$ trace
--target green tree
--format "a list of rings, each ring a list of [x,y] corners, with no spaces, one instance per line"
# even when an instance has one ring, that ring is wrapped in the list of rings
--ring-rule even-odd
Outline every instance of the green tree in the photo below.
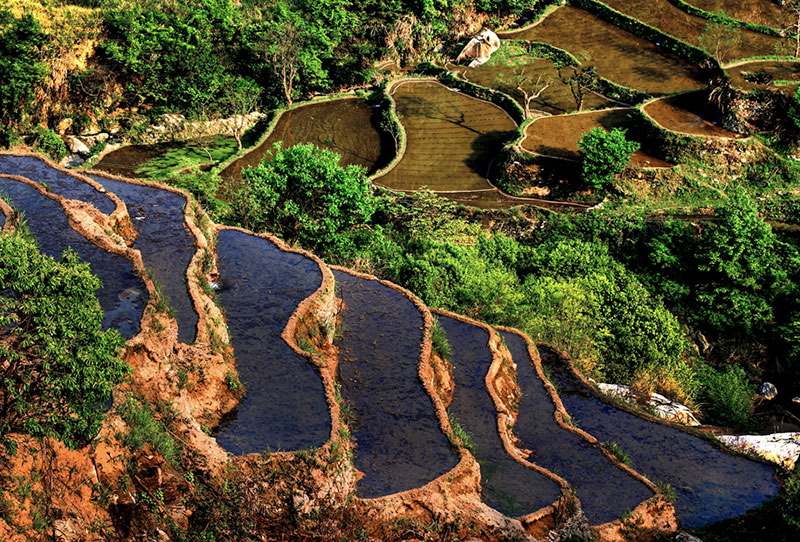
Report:
[[[299,144],[284,150],[276,143],[274,158],[268,157],[255,167],[242,170],[243,184],[234,194],[232,209],[234,218],[248,228],[258,231],[271,231],[290,241],[300,241],[306,248],[329,252],[350,229],[369,221],[376,209],[378,203],[364,169],[353,165],[343,168],[339,165],[339,155],[328,150],[318,148],[312,144]]]
[[[583,156],[583,165],[582,169],[584,182],[593,188],[603,188],[612,183],[616,175],[622,171],[629,162],[631,157],[640,147],[638,142],[626,140],[626,130],[615,128],[609,132],[600,127],[596,127],[582,137],[578,144]]]
[[[732,51],[741,44],[742,39],[739,29],[730,26],[723,22],[717,21],[709,21],[706,26],[703,32],[698,39],[698,45],[710,55],[716,58],[720,63],[724,62]],[[716,13],[722,17],[728,17],[723,10]]]
[[[36,19],[30,13],[16,19],[9,11],[0,10],[0,124],[6,127],[15,125],[22,121],[28,112],[34,98],[37,86],[43,81],[49,70],[43,59],[42,49],[47,42],[47,38]]]
[[[40,253],[34,243],[20,234],[0,236],[0,383],[0,443],[13,449],[13,442],[7,437],[12,432],[22,432],[37,437],[49,436],[59,439],[72,446],[95,435],[103,419],[103,403],[109,398],[112,386],[122,381],[129,369],[118,357],[123,341],[116,330],[103,331],[101,325],[103,313],[94,293],[100,286],[99,281],[71,250],[65,251],[60,262]]]

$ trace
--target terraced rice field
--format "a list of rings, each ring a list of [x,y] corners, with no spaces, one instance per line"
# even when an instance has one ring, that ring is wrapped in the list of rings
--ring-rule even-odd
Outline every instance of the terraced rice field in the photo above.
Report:
[[[675,492],[675,510],[683,528],[693,529],[739,515],[762,504],[777,493],[779,487],[772,468],[762,463],[726,453],[710,442],[673,427],[648,421],[610,405],[595,397],[574,375],[559,356],[547,348],[540,348],[543,366],[547,367],[567,411],[578,426],[603,442],[614,442],[627,455],[636,470],[651,479],[670,484]]]
[[[453,66],[452,70],[463,78],[473,83],[505,92],[514,98],[523,106],[523,95],[516,87],[519,80],[525,79],[521,86],[530,92],[538,81],[550,85],[539,97],[531,101],[530,110],[554,114],[574,111],[577,106],[568,86],[561,81],[558,71],[549,59],[532,59],[519,48],[515,47],[519,54],[511,56],[508,60],[509,64],[490,61],[476,68],[470,68],[466,66]],[[614,106],[614,101],[595,93],[590,93],[584,99],[583,109],[593,109]]]
[[[524,149],[537,154],[575,160],[579,160],[580,156],[577,144],[583,135],[598,126],[608,130],[615,128],[628,129],[627,138],[641,141],[637,134],[641,129],[641,121],[632,109],[612,109],[600,111],[540,118],[528,125],[525,138],[521,144]],[[669,163],[647,154],[640,150],[633,155],[630,165],[641,167],[672,167]]]
[[[619,11],[658,29],[665,33],[699,47],[700,39],[708,24],[707,20],[689,14],[672,4],[667,0],[605,0],[606,4]],[[787,54],[784,50],[788,44],[787,40],[748,30],[740,29],[731,29],[731,35],[737,35],[741,38],[738,44],[726,50],[719,62],[727,62],[740,58],[779,54]]]
[[[380,497],[423,486],[454,468],[459,460],[458,455],[445,437],[435,413],[431,398],[425,390],[418,374],[423,318],[418,308],[403,294],[378,282],[357,277],[343,271],[334,271],[338,292],[344,303],[342,315],[343,334],[336,344],[340,349],[339,378],[343,398],[353,411],[350,427],[355,443],[354,466],[365,475],[356,484],[357,495],[366,498]]]
[[[792,17],[789,9],[783,8],[774,0],[686,0],[687,3],[705,11],[712,12],[724,11],[729,16],[744,21],[780,29],[788,27],[792,22]]]
[[[525,339],[520,335],[505,331],[500,333],[517,367],[517,381],[520,388],[519,412],[513,433],[520,439],[520,448],[531,450],[530,460],[564,477],[574,488],[590,523],[599,524],[615,520],[627,510],[633,510],[638,505],[653,496],[653,492],[642,483],[613,464],[593,445],[583,438],[559,426],[554,419],[555,407],[536,372]]]
[[[569,52],[576,57],[585,65],[593,65],[597,68],[599,75],[619,84],[656,95],[703,87],[699,68],[651,43],[613,25],[584,10],[569,5],[556,10],[539,23],[523,30],[498,34],[503,39],[516,39],[545,42]]]
[[[731,78],[733,86],[745,90],[773,88],[782,88],[792,93],[796,90],[798,84],[775,86],[774,81],[800,81],[800,61],[755,61],[730,67],[726,69]],[[754,75],[760,79],[753,80]]]
[[[558,484],[546,476],[516,461],[505,450],[497,428],[497,411],[493,400],[486,387],[485,378],[494,358],[489,347],[489,334],[485,329],[442,315],[438,315],[439,322],[446,334],[453,351],[452,356],[454,388],[453,399],[448,408],[448,413],[459,422],[470,438],[474,450],[473,454],[480,465],[481,475],[482,501],[504,514],[512,516],[522,516],[535,512],[560,498],[560,488]]]
[[[703,106],[705,102],[704,97],[693,93],[688,93],[656,100],[646,105],[643,109],[654,120],[660,125],[668,130],[695,135],[711,137],[719,137],[739,139],[745,136],[722,128],[707,120]]]
[[[301,254],[284,252],[269,240],[233,230],[223,230],[218,233],[217,252],[220,278],[219,301],[225,311],[236,358],[236,367],[247,392],[234,414],[221,428],[217,440],[227,451],[237,455],[282,450],[296,450],[322,446],[330,437],[331,421],[320,373],[311,362],[291,349],[280,336],[298,305],[321,286],[322,276],[317,263]]]
[[[400,119],[407,133],[407,150],[399,163],[389,172],[376,180],[377,184],[400,190],[416,190],[425,186],[437,192],[470,192],[495,190],[486,178],[493,161],[504,144],[515,136],[516,123],[501,109],[490,103],[473,98],[432,81],[412,81],[399,84],[392,91]]]
[[[90,264],[92,273],[100,279],[103,285],[97,293],[98,300],[104,312],[103,327],[117,329],[124,338],[128,339],[139,333],[143,312],[148,300],[147,290],[135,271],[132,263],[122,256],[108,252],[94,245],[71,227],[61,205],[25,183],[0,176],[0,189],[6,202],[18,209],[26,220],[28,228],[42,253],[59,260],[68,247],[75,251],[81,260]],[[74,185],[86,184],[76,178],[65,176],[60,179],[65,186],[69,178]]]
[[[377,109],[364,100],[357,98],[346,98],[308,104],[283,112],[269,136],[257,147],[232,163],[221,172],[221,177],[235,184],[241,181],[241,169],[256,166],[268,152],[272,152],[275,143],[281,142],[282,148],[287,148],[299,143],[312,143],[319,147],[333,151],[340,155],[340,166],[359,165],[371,172],[378,170],[389,161],[394,150],[394,144],[386,141],[386,137],[378,127],[379,119]]]
[[[181,195],[162,189],[115,180],[94,173],[91,178],[124,201],[137,234],[133,247],[141,252],[145,264],[159,284],[170,305],[174,309],[178,327],[178,340],[184,343],[193,343],[197,327],[198,317],[186,284],[186,272],[195,253],[195,238],[188,230],[184,221],[183,212],[186,201]]]

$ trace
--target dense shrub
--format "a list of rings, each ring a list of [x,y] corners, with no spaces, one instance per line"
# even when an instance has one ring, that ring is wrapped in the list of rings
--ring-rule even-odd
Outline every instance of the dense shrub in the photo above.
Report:
[[[705,422],[725,426],[742,427],[747,425],[748,418],[752,411],[755,391],[743,369],[737,366],[731,366],[721,371],[705,365],[700,365],[698,373],[701,384],[700,393],[701,409],[703,413],[703,418]]]
[[[34,146],[35,149],[48,155],[56,161],[60,160],[70,153],[61,137],[53,131],[39,126],[36,132]]]
[[[582,178],[587,185],[596,188],[604,188],[613,183],[615,176],[626,167],[631,157],[640,147],[639,143],[625,139],[626,130],[615,128],[609,132],[600,127],[595,127],[581,138],[577,144],[582,154]]]
[[[27,116],[34,101],[35,89],[44,79],[49,70],[43,60],[43,48],[46,43],[46,37],[37,20],[29,13],[17,19],[8,11],[0,9],[0,123],[4,129],[18,124]]]

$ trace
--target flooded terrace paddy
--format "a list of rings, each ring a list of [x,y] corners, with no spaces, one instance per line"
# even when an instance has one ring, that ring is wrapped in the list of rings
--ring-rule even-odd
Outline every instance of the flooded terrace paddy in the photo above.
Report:
[[[52,193],[67,198],[89,203],[102,213],[109,215],[116,209],[115,203],[106,195],[102,193],[89,184],[78,179],[70,174],[50,166],[43,160],[34,156],[16,156],[0,153],[0,174],[23,176],[48,188]]]
[[[218,298],[225,313],[233,345],[237,369],[247,392],[233,417],[223,424],[217,437],[218,442],[229,452],[237,455],[282,450],[299,450],[323,445],[330,437],[331,421],[321,376],[313,363],[290,348],[280,336],[297,306],[321,286],[322,276],[318,263],[300,254],[284,252],[269,240],[234,230],[223,230],[218,233],[217,248],[220,283]]]
[[[615,26],[584,10],[569,5],[557,9],[538,24],[520,31],[500,33],[502,39],[524,40],[545,42],[569,52],[580,60],[583,65],[595,65],[599,75],[619,84],[656,95],[704,87],[699,68],[651,43]]]
[[[126,340],[139,333],[143,313],[148,297],[145,286],[134,270],[133,264],[123,256],[105,251],[90,242],[71,227],[61,205],[23,182],[0,177],[0,192],[7,203],[17,208],[24,216],[28,228],[42,253],[59,260],[62,254],[68,247],[75,251],[82,261],[90,265],[92,273],[100,279],[102,286],[97,292],[97,298],[104,312],[103,329],[116,328]],[[73,178],[74,183],[86,184]]]
[[[601,127],[609,131],[614,128],[628,129],[627,138],[642,142],[642,138],[639,134],[643,121],[634,109],[613,109],[593,112],[539,118],[527,126],[526,137],[521,144],[524,149],[537,154],[573,160],[581,160],[577,144],[580,139],[593,128]],[[671,164],[639,150],[632,156],[630,165],[641,167],[671,167]]]
[[[353,411],[350,427],[355,443],[354,466],[365,475],[356,484],[357,495],[363,498],[376,498],[423,486],[451,470],[458,464],[459,457],[442,431],[431,397],[426,392],[418,373],[424,319],[417,306],[401,293],[377,281],[360,278],[341,271],[334,271],[338,294],[344,302],[341,337],[336,343],[340,350],[338,375],[343,398]]]
[[[511,516],[523,516],[534,512],[556,501],[561,495],[560,485],[545,475],[519,463],[506,452],[498,431],[498,414],[493,400],[486,387],[485,378],[494,358],[489,347],[489,334],[486,330],[443,315],[437,315],[438,319],[447,336],[452,349],[453,380],[454,384],[453,399],[447,411],[470,436],[474,449],[473,454],[480,465],[482,496],[484,502],[502,513]]]
[[[513,431],[520,440],[519,448],[533,450],[529,460],[564,477],[575,490],[584,511],[591,524],[600,524],[618,519],[625,511],[634,509],[638,505],[653,496],[652,490],[610,462],[600,451],[583,438],[559,426],[554,419],[555,406],[535,370],[524,338],[517,334],[503,331],[501,335],[517,366],[517,381],[522,395],[519,402],[519,413]]]
[[[330,150],[340,155],[340,166],[359,165],[371,173],[383,167],[391,160],[394,150],[394,143],[379,128],[380,110],[361,98],[342,98],[303,105],[283,112],[269,135],[260,145],[232,163],[222,171],[221,177],[235,184],[241,183],[241,169],[258,165],[268,152],[273,151],[274,143],[281,142],[284,149],[300,143],[313,143],[318,147]]]
[[[394,87],[392,92],[397,105],[398,114],[407,134],[407,148],[404,156],[391,171],[374,181],[378,184],[400,190],[415,190],[425,187],[437,192],[468,192],[497,190],[486,179],[491,165],[504,144],[515,136],[516,124],[506,112],[491,103],[471,97],[433,81],[405,81]]]
[[[789,9],[779,6],[777,0],[686,0],[687,3],[705,11],[712,12],[724,11],[729,16],[744,21],[780,29],[788,27],[792,22],[792,17]]]
[[[665,33],[682,40],[692,45],[699,46],[700,38],[709,23],[706,19],[691,15],[672,4],[667,0],[605,0],[606,4],[613,8],[660,30]],[[780,51],[789,44],[787,40],[744,29],[731,29],[731,34],[740,36],[741,40],[738,44],[725,52],[719,60],[724,62],[739,58],[747,58],[766,55],[785,54]]]
[[[682,528],[697,528],[740,515],[762,504],[776,494],[779,488],[773,469],[764,464],[724,452],[712,443],[683,431],[660,423],[651,422],[608,404],[595,397],[571,371],[564,360],[549,348],[540,348],[542,362],[549,372],[567,411],[576,425],[604,443],[613,442],[630,457],[633,467],[651,480],[670,484],[675,493],[675,509]]]
[[[698,136],[732,138],[738,139],[746,137],[730,131],[716,125],[705,118],[706,114],[704,106],[706,102],[703,93],[700,93],[690,93],[678,95],[656,100],[646,105],[643,109],[650,117],[663,127],[669,130]]]
[[[132,247],[140,251],[145,265],[159,284],[175,314],[178,325],[178,341],[189,344],[194,341],[198,321],[198,317],[186,284],[187,269],[195,253],[195,238],[188,230],[184,221],[184,208],[187,201],[180,195],[163,189],[115,180],[99,175],[89,176],[124,201],[134,228],[138,235]]]

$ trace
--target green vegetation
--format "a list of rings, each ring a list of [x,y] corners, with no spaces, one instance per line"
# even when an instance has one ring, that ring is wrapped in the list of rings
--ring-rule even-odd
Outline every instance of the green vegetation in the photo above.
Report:
[[[139,450],[146,444],[150,444],[156,452],[160,454],[168,462],[176,466],[180,464],[181,456],[180,449],[170,434],[168,428],[161,419],[157,419],[152,410],[147,404],[129,396],[125,402],[119,407],[119,413],[128,425],[128,431],[123,438],[123,443],[132,450]]]
[[[622,463],[631,467],[633,466],[632,461],[629,455],[614,441],[603,443],[603,446],[611,453]]]
[[[69,154],[65,144],[59,136],[53,131],[39,126],[36,131],[36,138],[34,144],[34,149],[50,156],[53,160],[58,161]]]
[[[725,426],[744,427],[748,424],[748,418],[752,412],[755,391],[743,369],[737,366],[729,367],[722,371],[716,370],[710,367],[700,366],[699,371],[701,395],[700,399],[704,418],[707,422]]]
[[[73,447],[95,436],[103,419],[103,403],[109,398],[112,387],[124,379],[130,369],[118,358],[123,342],[116,330],[103,331],[101,327],[103,313],[95,296],[99,281],[72,251],[66,250],[60,262],[39,253],[35,244],[21,234],[0,235],[0,357],[4,362],[0,367],[0,406],[0,444],[13,450],[14,442],[5,437],[11,432],[22,432],[36,437],[51,436]]]
[[[578,145],[583,157],[582,174],[585,183],[594,188],[605,188],[612,184],[616,175],[620,173],[627,165],[631,157],[639,148],[641,144],[626,139],[626,130],[615,128],[609,132],[598,126],[583,136]]]
[[[432,337],[432,350],[437,353],[444,359],[449,361],[452,357],[452,349],[447,337],[438,319],[434,317],[433,325],[431,329]]]

